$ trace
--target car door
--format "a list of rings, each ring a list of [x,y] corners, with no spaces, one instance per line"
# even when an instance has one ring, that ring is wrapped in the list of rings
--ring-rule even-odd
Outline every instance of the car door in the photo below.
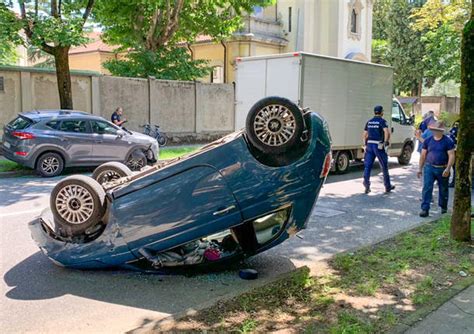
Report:
[[[63,120],[57,125],[57,134],[61,142],[62,147],[68,154],[70,158],[70,164],[76,164],[74,163],[85,164],[91,162],[92,154],[92,146],[93,140],[87,120],[79,119],[69,119]]]
[[[99,162],[114,161],[124,161],[131,145],[118,134],[119,128],[109,122],[102,120],[90,120],[90,122],[94,140],[93,147],[93,159]]]
[[[154,252],[163,251],[240,224],[242,220],[240,210],[233,194],[228,187],[222,175],[215,168],[208,166],[197,166],[180,172],[132,191],[118,198],[113,201],[113,214],[119,223],[121,232],[128,244],[130,249],[137,257],[141,257],[140,252],[143,249]]]

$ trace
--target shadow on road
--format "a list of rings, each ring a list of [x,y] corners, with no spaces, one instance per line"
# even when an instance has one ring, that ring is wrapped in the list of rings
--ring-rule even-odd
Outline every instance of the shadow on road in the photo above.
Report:
[[[57,298],[67,294],[100,301],[156,311],[169,314],[183,311],[200,305],[220,296],[248,289],[256,281],[244,281],[238,277],[238,270],[227,271],[204,274],[194,274],[190,276],[174,275],[167,276],[119,270],[105,270],[88,271],[69,269],[56,266],[39,251],[10,269],[4,276],[5,283],[12,288],[6,294],[7,298],[27,301]],[[292,262],[287,258],[281,257],[274,257],[273,262],[281,272],[291,271],[295,268]],[[260,275],[262,279],[268,278],[268,274],[273,273],[260,271]],[[251,267],[250,263],[243,263],[235,267]]]

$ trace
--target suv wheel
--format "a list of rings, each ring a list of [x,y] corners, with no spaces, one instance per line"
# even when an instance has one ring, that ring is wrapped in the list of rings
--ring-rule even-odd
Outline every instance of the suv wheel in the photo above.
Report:
[[[58,154],[53,152],[49,152],[41,155],[38,159],[36,163],[36,170],[41,176],[46,177],[52,177],[60,175],[64,168],[64,161],[62,157]]]
[[[134,151],[133,151],[128,158],[126,164],[128,168],[132,171],[140,171],[141,169],[147,165],[147,159],[145,155],[142,150],[138,149]]]

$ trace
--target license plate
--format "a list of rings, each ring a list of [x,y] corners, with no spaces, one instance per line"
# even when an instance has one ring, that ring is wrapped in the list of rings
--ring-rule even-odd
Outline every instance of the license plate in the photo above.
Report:
[[[8,142],[4,142],[3,144],[6,148],[10,148],[11,146],[12,145]]]

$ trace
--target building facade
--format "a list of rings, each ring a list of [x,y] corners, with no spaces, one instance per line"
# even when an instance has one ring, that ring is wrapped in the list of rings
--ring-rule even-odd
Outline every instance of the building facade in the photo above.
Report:
[[[202,80],[208,82],[233,82],[235,77],[234,72],[235,59],[239,57],[255,56],[300,51],[336,57],[370,62],[371,58],[372,26],[372,18],[373,0],[277,0],[276,4],[265,8],[256,7],[251,15],[244,18],[243,27],[224,43],[215,43],[210,38],[202,37],[193,44],[188,46],[194,59],[207,59],[214,70],[211,76]]]

